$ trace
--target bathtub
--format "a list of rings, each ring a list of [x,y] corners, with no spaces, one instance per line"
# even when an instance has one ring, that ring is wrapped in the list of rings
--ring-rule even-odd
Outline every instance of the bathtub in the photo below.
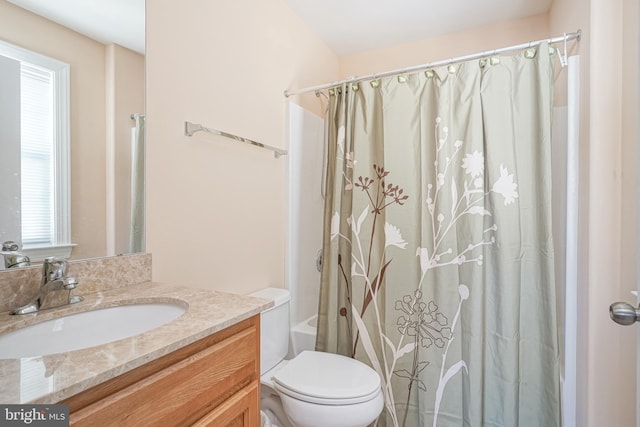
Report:
[[[315,315],[295,325],[291,329],[291,348],[293,352],[293,356],[297,355],[304,350],[314,350],[315,348],[317,324],[317,315]]]

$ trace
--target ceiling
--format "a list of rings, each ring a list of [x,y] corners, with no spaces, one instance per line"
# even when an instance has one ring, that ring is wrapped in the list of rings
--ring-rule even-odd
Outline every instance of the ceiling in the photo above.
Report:
[[[373,49],[420,40],[444,34],[543,13],[549,10],[552,0],[333,0],[284,0],[336,54],[343,56]],[[7,0],[12,3],[64,25],[103,43],[116,43],[144,54],[145,38],[144,26],[145,0]]]
[[[55,22],[57,22],[104,44],[115,43],[142,54],[145,50],[145,0],[6,0],[11,3],[24,8]]]
[[[549,10],[552,0],[355,0],[285,0],[289,5],[326,43],[337,54],[342,56],[397,44],[410,42],[450,33],[543,13]]]

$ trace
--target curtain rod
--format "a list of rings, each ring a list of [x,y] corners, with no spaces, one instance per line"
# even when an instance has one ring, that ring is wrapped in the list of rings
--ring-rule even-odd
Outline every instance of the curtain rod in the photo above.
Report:
[[[346,79],[320,85],[294,90],[284,90],[284,96],[286,97],[314,91],[316,92],[327,89],[347,83],[353,83],[396,75],[400,75],[424,70],[440,66],[453,64],[483,58],[494,55],[511,52],[528,48],[539,44],[545,42],[552,44],[565,41],[580,40],[581,36],[581,29],[573,33],[565,33],[564,35],[521,44],[464,56],[399,69],[378,73],[371,74],[359,77],[353,76]],[[566,54],[566,44],[565,46],[565,56]]]

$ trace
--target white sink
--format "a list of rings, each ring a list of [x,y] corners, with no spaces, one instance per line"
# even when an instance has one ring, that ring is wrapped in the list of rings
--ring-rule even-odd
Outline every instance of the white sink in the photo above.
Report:
[[[178,303],[166,303],[162,302],[125,305],[99,309],[71,314],[28,326],[0,335],[0,359],[11,359],[40,356],[82,349],[104,344],[137,335],[163,325],[177,318],[186,311],[186,307]]]

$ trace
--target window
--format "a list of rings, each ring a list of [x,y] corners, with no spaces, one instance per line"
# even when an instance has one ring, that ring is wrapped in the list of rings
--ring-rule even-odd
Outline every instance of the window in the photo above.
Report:
[[[55,178],[53,161],[54,153],[53,122],[54,118],[53,95],[53,73],[49,70],[39,68],[24,62],[21,65],[21,168],[22,244],[27,247],[32,246],[52,245],[55,240],[53,185]]]
[[[0,42],[0,55],[20,62],[20,158],[21,232],[22,250],[30,255],[34,261],[43,258],[37,254],[41,250],[46,250],[46,256],[70,256],[69,171],[69,65],[53,59],[4,42]],[[59,248],[63,251],[51,251],[52,248]]]

